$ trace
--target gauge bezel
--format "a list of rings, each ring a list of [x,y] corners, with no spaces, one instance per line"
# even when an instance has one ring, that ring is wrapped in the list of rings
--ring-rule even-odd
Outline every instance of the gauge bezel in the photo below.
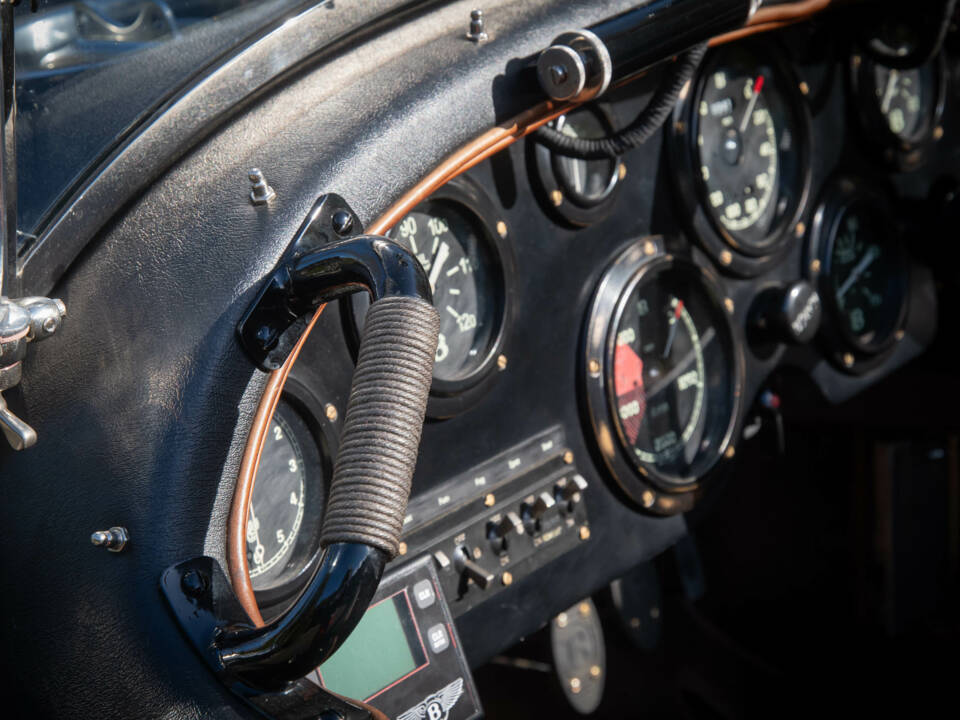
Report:
[[[461,176],[450,181],[422,201],[411,212],[418,210],[424,203],[439,202],[454,205],[470,219],[482,242],[486,242],[492,265],[491,270],[498,274],[500,296],[494,299],[498,304],[498,325],[483,360],[469,376],[454,381],[434,379],[431,386],[426,413],[431,419],[445,419],[463,412],[476,404],[485,396],[503,369],[497,361],[502,354],[508,357],[509,335],[514,319],[516,263],[509,240],[509,224],[480,185],[466,176]],[[348,297],[341,304],[343,323],[354,362],[359,348],[359,326],[353,304]],[[386,233],[391,238],[392,229]],[[497,227],[504,230],[502,236]]]
[[[933,112],[927,116],[924,128],[914,139],[904,140],[891,131],[876,101],[872,76],[874,67],[881,64],[864,51],[857,49],[850,56],[849,75],[850,93],[854,101],[857,126],[863,129],[866,143],[879,157],[883,164],[899,172],[907,172],[917,169],[925,163],[931,150],[937,143],[936,130],[941,124],[946,104],[948,76],[949,72],[944,52],[939,53],[922,64],[909,69],[917,70],[929,65],[934,72],[934,89],[936,97],[932,107]]]
[[[570,190],[561,179],[557,164],[557,154],[537,141],[534,135],[528,140],[527,147],[528,171],[538,200],[549,215],[573,227],[585,227],[599,222],[608,216],[616,205],[622,185],[622,177],[625,173],[625,165],[622,158],[612,160],[614,166],[603,195],[596,199],[585,198]],[[578,113],[589,112],[600,122],[608,134],[616,132],[617,122],[613,110],[609,105],[601,103],[591,103],[582,106],[573,111]],[[562,200],[558,206],[552,199],[554,193],[559,193]]]
[[[299,569],[281,584],[266,589],[255,589],[254,593],[263,616],[268,619],[277,615],[300,593],[313,574],[321,555],[319,531],[333,470],[333,461],[337,448],[337,434],[331,423],[318,420],[323,414],[322,404],[306,386],[292,378],[288,379],[275,413],[289,413],[296,417],[306,428],[311,445],[307,445],[307,437],[296,437],[305,456],[309,449],[316,453],[320,474],[319,481],[305,472],[305,485],[304,515],[295,545],[286,561],[288,566],[294,563],[299,565]],[[323,504],[317,505],[318,493],[322,496]]]
[[[718,278],[706,267],[689,259],[666,252],[666,240],[660,235],[635,241],[622,251],[603,275],[592,300],[586,325],[581,374],[584,380],[586,406],[596,446],[610,474],[627,497],[641,509],[660,515],[668,515],[689,510],[703,481],[722,461],[732,456],[730,450],[741,415],[745,374],[744,342],[725,307],[726,296]],[[716,330],[726,336],[730,356],[731,412],[720,443],[703,463],[701,475],[694,477],[681,478],[665,474],[629,455],[620,425],[615,418],[615,399],[612,395],[613,356],[617,329],[626,303],[638,285],[653,272],[669,268],[682,263],[699,275],[706,293],[716,305],[718,322],[723,324]]]
[[[814,215],[805,255],[806,276],[818,290],[827,310],[819,334],[832,363],[846,372],[860,374],[877,366],[892,352],[897,342],[902,338],[910,301],[910,277],[907,252],[899,233],[895,216],[890,208],[895,204],[892,193],[884,191],[863,179],[842,175],[831,179],[824,187]],[[897,277],[900,293],[900,302],[892,328],[886,336],[875,342],[863,343],[840,321],[834,285],[830,278],[831,257],[838,224],[849,208],[856,204],[866,204],[884,220],[879,225],[892,229],[886,240],[897,255],[899,271]]]
[[[786,53],[776,51],[766,42],[748,41],[712,51],[707,55],[696,77],[681,95],[681,100],[675,107],[669,129],[669,150],[678,198],[691,233],[716,264],[724,271],[743,277],[755,277],[784,259],[797,235],[797,230],[808,209],[812,177],[811,163],[813,138],[811,114],[793,66],[785,60]],[[708,208],[707,192],[700,171],[699,151],[696,140],[699,126],[699,99],[711,74],[709,70],[722,63],[725,53],[745,51],[772,68],[778,77],[776,87],[792,119],[799,170],[797,180],[801,185],[792,209],[765,238],[762,247],[755,248],[744,245],[716,220]]]

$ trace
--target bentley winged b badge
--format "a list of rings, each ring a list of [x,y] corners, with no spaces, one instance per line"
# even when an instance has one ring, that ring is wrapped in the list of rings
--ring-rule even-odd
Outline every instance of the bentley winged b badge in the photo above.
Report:
[[[430,695],[417,705],[397,716],[396,720],[448,720],[450,711],[462,695],[464,691],[462,678],[458,678],[440,690]]]

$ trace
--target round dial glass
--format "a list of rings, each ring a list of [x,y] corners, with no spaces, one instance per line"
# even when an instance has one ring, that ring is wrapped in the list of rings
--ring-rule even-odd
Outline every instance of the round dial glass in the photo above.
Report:
[[[588,207],[603,202],[612,192],[618,181],[619,162],[614,158],[589,160],[578,159],[555,153],[552,158],[554,173],[563,190],[563,195],[579,205]],[[587,108],[559,117],[555,122],[555,128],[569,137],[594,139],[609,136],[610,130],[595,110]]]
[[[488,362],[499,333],[503,315],[503,278],[483,224],[474,214],[458,203],[442,200],[429,200],[405,216],[390,234],[391,239],[408,249],[419,261],[430,282],[434,304],[440,316],[440,331],[434,369],[434,380],[456,383],[469,378]],[[363,319],[370,300],[365,293],[354,295],[355,317]]]
[[[735,370],[732,339],[726,317],[704,284],[698,267],[671,260],[641,275],[639,281],[624,294],[612,341],[611,372],[614,419],[620,439],[632,460],[642,468],[655,470],[660,476],[677,483],[692,482],[717,460],[734,411]]]
[[[246,540],[248,569],[253,587],[257,592],[281,586],[296,577],[312,553],[316,539],[305,528],[322,515],[322,467],[317,446],[304,421],[286,403],[281,403],[276,411],[264,443],[247,518]]]
[[[786,84],[775,65],[742,47],[718,53],[705,65],[695,106],[694,156],[704,204],[714,223],[735,246],[748,252],[762,252],[779,239],[780,230],[797,210],[803,185],[797,144],[799,140],[796,115],[782,93]]]
[[[898,244],[883,219],[885,215],[876,211],[871,204],[854,203],[841,212],[834,222],[833,236],[829,243],[828,278],[843,334],[858,348],[868,351],[877,349],[892,337],[899,325],[904,301],[905,283],[902,257]]]

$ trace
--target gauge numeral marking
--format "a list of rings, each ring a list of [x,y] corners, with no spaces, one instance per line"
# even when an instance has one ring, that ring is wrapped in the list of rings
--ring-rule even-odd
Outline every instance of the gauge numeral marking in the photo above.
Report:
[[[710,193],[709,198],[711,205],[715,208],[719,207],[723,204],[724,200],[723,192],[720,190],[716,190]]]
[[[682,392],[692,387],[700,388],[701,384],[700,376],[698,370],[692,370],[685,373],[678,378],[678,389]]]

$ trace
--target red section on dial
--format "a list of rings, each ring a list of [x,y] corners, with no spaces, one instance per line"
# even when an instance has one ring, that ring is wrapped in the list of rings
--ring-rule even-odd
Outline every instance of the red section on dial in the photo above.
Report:
[[[617,412],[620,417],[624,432],[631,443],[636,442],[645,412],[646,397],[643,382],[643,361],[629,344],[620,344],[616,346],[614,357],[614,388],[618,403]]]

